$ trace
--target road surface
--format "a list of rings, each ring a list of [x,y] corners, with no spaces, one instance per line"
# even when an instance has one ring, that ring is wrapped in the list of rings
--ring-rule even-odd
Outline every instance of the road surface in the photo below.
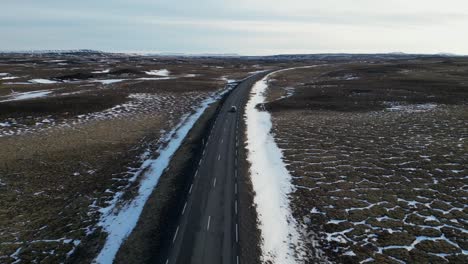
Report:
[[[243,119],[240,110],[244,107],[252,86],[257,81],[261,79],[267,73],[259,73],[242,81],[231,93],[224,103],[217,117],[204,148],[202,156],[187,195],[187,199],[182,209],[178,227],[173,235],[168,255],[165,264],[235,264],[240,263],[239,254],[238,180],[239,176],[237,153],[243,142],[239,142],[240,137],[239,124]],[[236,106],[238,111],[233,113],[228,111],[232,106]]]

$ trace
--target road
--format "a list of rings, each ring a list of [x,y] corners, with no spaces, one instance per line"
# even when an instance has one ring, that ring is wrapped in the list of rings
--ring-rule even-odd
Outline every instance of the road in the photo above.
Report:
[[[266,73],[259,73],[244,80],[233,90],[224,103],[211,130],[196,171],[179,219],[179,224],[173,236],[166,264],[219,264],[240,263],[239,255],[238,202],[238,178],[242,176],[238,172],[238,150],[241,146],[239,124],[243,119],[240,109],[244,107],[252,86],[257,81],[261,79]],[[233,113],[228,111],[232,106],[236,106],[238,111]]]

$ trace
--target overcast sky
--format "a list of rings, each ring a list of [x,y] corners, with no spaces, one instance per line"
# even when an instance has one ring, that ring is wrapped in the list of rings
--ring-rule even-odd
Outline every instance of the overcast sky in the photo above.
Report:
[[[294,53],[358,52],[373,53],[387,52],[434,53],[445,52],[461,54],[468,54],[468,0],[259,0],[73,0],[1,0],[0,25],[0,50],[81,49],[93,49],[106,51],[143,52],[222,53],[236,53],[246,55],[256,55]]]

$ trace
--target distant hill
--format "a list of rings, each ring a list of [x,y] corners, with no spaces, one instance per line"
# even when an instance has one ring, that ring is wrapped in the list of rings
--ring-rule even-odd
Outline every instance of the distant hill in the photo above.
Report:
[[[132,53],[106,52],[88,49],[79,49],[77,50],[36,50],[14,51],[0,51],[0,54],[21,54],[44,55],[74,55],[115,56],[152,56],[171,57],[214,58],[237,58],[257,60],[270,60],[274,61],[279,60],[348,60],[352,59],[356,60],[397,59],[427,58],[436,57],[465,57],[463,56],[449,53],[427,54],[409,54],[401,52],[383,53],[372,54],[336,53],[310,54],[284,54],[261,56],[246,56],[233,53],[208,53],[196,54],[174,53],[158,53],[150,52],[146,53],[142,52]]]

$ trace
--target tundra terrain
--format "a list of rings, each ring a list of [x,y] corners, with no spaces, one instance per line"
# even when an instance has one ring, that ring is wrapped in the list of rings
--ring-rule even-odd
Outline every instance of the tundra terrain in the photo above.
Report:
[[[468,61],[464,59],[426,59],[397,61],[334,63],[276,73],[270,78],[267,93],[268,102],[262,107],[271,113],[275,140],[282,150],[286,166],[292,177],[293,191],[289,196],[294,217],[306,232],[305,240],[318,238],[320,247],[325,250],[330,260],[343,263],[468,263],[468,166]]]
[[[229,81],[242,79],[264,69],[256,63],[236,60],[207,58],[191,59],[95,53],[70,54],[0,54],[0,263],[56,263],[71,260],[77,248],[81,247],[94,254],[101,247],[106,235],[99,223],[108,210],[117,208],[137,194],[140,180],[139,168],[144,161],[158,156],[158,150],[170,141],[173,130],[204,101],[225,90]]]
[[[292,190],[285,199],[266,198],[287,203],[300,232],[288,236],[302,240],[294,257],[285,253],[285,259],[298,262],[371,263],[468,263],[468,144],[468,59],[461,57],[384,55],[298,55],[255,57],[169,57],[87,52],[14,54],[0,54],[0,263],[90,263],[98,257],[98,263],[181,262],[205,251],[216,257],[225,251],[212,252],[196,243],[185,249],[199,229],[211,236],[219,227],[216,221],[234,221],[232,261],[261,263],[263,251],[262,229],[252,173],[254,159],[250,159],[252,142],[262,137],[259,132],[271,135],[291,180]],[[253,130],[254,139],[242,119],[256,110],[271,117],[271,131]],[[235,212],[235,217],[211,218],[215,214],[203,210],[205,201],[215,204],[213,212]],[[220,197],[229,191],[239,202],[239,208],[222,199],[200,199],[213,193]],[[291,69],[270,74],[263,94],[260,79],[277,69]],[[271,176],[262,183],[281,186]],[[234,188],[222,182],[235,178]],[[262,99],[264,103],[254,104],[249,99]],[[200,168],[200,183],[194,181]],[[235,104],[238,111],[226,111]],[[266,175],[272,167],[258,172]],[[179,223],[188,223],[179,231]],[[224,230],[215,235],[224,238]],[[210,166],[217,167],[217,175]]]

